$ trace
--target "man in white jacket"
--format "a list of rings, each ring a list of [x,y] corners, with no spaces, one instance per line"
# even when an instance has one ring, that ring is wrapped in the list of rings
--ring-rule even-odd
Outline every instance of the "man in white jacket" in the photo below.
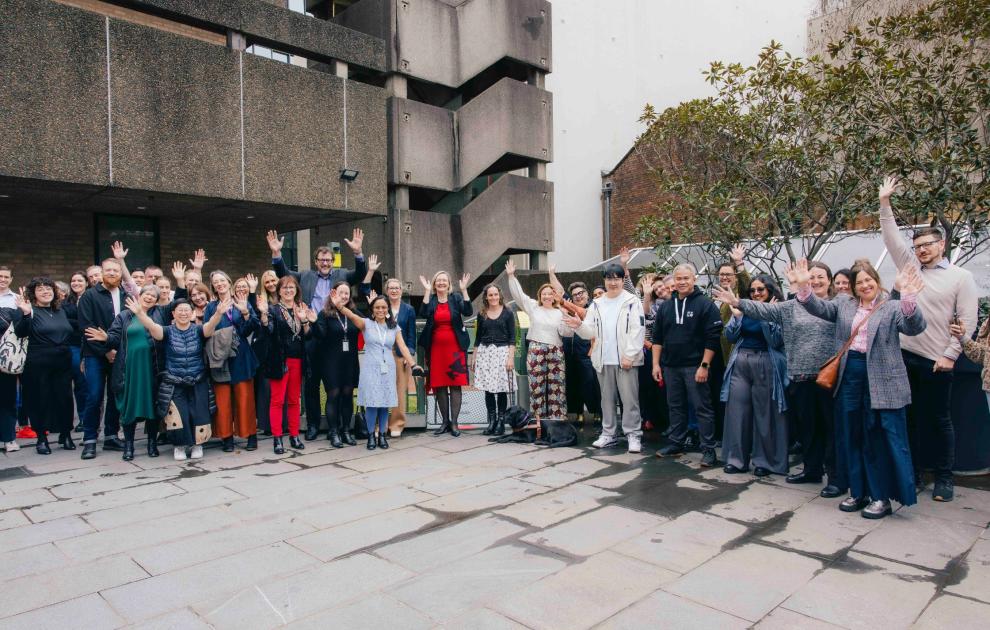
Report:
[[[623,406],[622,429],[628,441],[629,453],[639,453],[641,449],[641,419],[639,405],[637,367],[643,364],[644,318],[642,305],[638,297],[622,288],[625,272],[619,264],[609,264],[604,271],[605,294],[595,300],[589,308],[584,322],[569,316],[565,321],[584,339],[594,339],[591,356],[592,364],[598,374],[602,398],[602,433],[592,445],[597,448],[613,447],[618,441],[616,436],[617,430],[616,406],[620,399]]]

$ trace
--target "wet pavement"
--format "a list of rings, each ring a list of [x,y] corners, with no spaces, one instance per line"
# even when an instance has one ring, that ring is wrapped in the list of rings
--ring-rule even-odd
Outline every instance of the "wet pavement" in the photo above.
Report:
[[[100,452],[96,460],[82,462],[77,451],[38,456],[29,448],[0,457],[0,628],[272,628],[282,626],[322,628],[807,628],[990,628],[990,491],[959,486],[953,503],[934,503],[926,491],[917,504],[879,522],[840,512],[837,499],[821,499],[818,486],[788,486],[778,475],[763,479],[701,468],[697,453],[666,460],[653,457],[656,441],[648,441],[642,455],[582,447],[554,449],[515,444],[491,444],[475,430],[454,438],[410,430],[387,451],[367,451],[363,445],[333,450],[325,439],[306,443],[306,450],[274,456],[268,439],[255,452],[207,449],[204,459],[174,462],[167,446],[160,458],[147,458],[140,442],[134,462],[122,462],[119,453]],[[594,440],[591,429],[582,432],[582,445]]]

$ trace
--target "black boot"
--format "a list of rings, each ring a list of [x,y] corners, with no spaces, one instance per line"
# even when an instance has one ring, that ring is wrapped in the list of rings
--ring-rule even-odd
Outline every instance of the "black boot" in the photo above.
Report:
[[[223,438],[222,443],[222,452],[234,452],[234,441],[232,435],[231,437]]]
[[[488,422],[487,426],[485,430],[481,433],[486,436],[495,434],[496,421],[496,411],[488,411]]]
[[[305,449],[305,446],[298,436],[290,436],[290,447],[297,450],[301,450]]]
[[[51,449],[46,437],[39,437],[36,446],[36,453],[43,455],[47,455],[51,454]]]
[[[344,430],[342,434],[342,438],[343,442],[351,446],[355,446],[357,443],[355,438],[350,431]]]
[[[252,451],[256,450],[258,445],[258,441],[257,434],[253,434],[248,436],[246,445],[245,450]]]
[[[134,439],[125,439],[124,443],[122,459],[125,461],[132,461],[134,458]]]
[[[65,450],[75,450],[76,446],[73,440],[70,432],[65,432],[67,433],[60,434],[59,443],[61,447]]]
[[[389,449],[389,444],[384,433],[378,434],[377,443],[378,448],[383,449]]]
[[[83,443],[83,450],[80,458],[86,460],[90,459],[94,459],[96,456],[96,445],[93,441],[89,443]]]
[[[285,451],[283,445],[282,438],[277,436],[273,438],[273,449],[275,454],[279,455],[284,454]]]
[[[307,419],[307,426],[305,436],[305,441],[312,441],[317,439],[319,431],[319,420],[315,418],[312,422]]]
[[[432,435],[438,436],[448,432],[450,432],[451,428],[450,423],[444,420],[441,427],[434,431]]]
[[[328,438],[333,448],[342,448],[343,444],[337,431],[332,429],[328,433]]]
[[[493,431],[493,435],[500,436],[504,434],[505,422],[505,412],[498,412],[496,419],[496,423]]]
[[[368,435],[366,447],[369,450],[374,450],[376,447],[375,437],[373,433]]]
[[[148,434],[147,443],[147,451],[148,457],[159,457],[158,441],[157,432],[152,432]]]

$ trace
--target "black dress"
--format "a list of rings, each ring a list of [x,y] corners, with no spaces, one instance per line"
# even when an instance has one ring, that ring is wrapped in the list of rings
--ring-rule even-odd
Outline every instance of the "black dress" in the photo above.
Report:
[[[357,388],[359,375],[358,340],[358,329],[341,314],[329,314],[322,310],[315,323],[313,332],[318,341],[317,357],[319,365],[314,366],[314,372],[320,376],[327,390],[334,389]]]
[[[30,323],[27,358],[22,379],[24,404],[32,426],[41,439],[47,433],[67,434],[71,431],[73,418],[72,383],[72,355],[70,345],[73,333],[73,328],[64,309],[55,310],[35,306],[31,317],[26,318]]]

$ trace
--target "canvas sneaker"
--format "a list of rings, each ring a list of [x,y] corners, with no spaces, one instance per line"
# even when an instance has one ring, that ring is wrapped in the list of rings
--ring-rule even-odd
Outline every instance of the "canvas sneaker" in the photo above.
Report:
[[[184,446],[178,446],[174,448],[174,461],[183,461],[187,459],[186,450]]]
[[[203,447],[200,445],[195,445],[191,450],[190,459],[201,459],[203,456]]]
[[[4,449],[7,453],[12,452],[19,450],[20,448],[19,444],[15,441],[14,441],[4,443]]]

